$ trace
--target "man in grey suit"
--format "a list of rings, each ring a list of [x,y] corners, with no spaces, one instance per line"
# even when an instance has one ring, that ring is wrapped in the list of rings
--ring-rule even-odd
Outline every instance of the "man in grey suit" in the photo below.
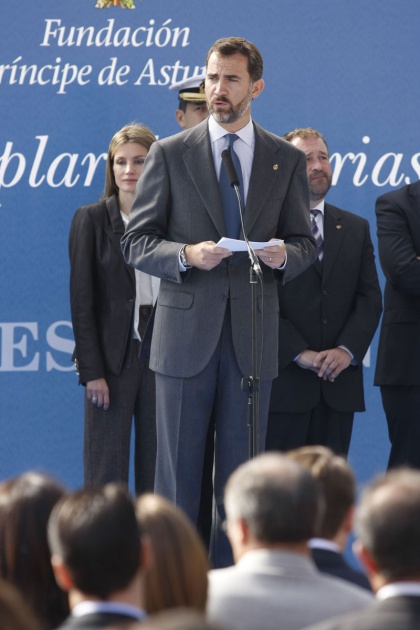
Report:
[[[210,619],[220,622],[232,630],[297,630],[312,623],[346,612],[369,606],[374,601],[368,591],[339,579],[318,572],[311,557],[307,542],[314,535],[317,519],[321,516],[322,498],[316,481],[310,471],[291,459],[278,453],[267,453],[241,465],[233,474],[227,483],[225,497],[227,530],[236,563],[233,567],[210,571],[209,578],[208,611]]]
[[[397,471],[393,471],[374,480],[365,490],[356,513],[355,527],[357,538],[355,545],[361,561],[364,565],[373,589],[376,593],[376,602],[367,609],[311,626],[312,630],[416,630],[420,627],[420,471],[401,468]]]
[[[221,152],[233,143],[232,158],[239,158],[245,203],[244,228],[250,240],[262,243],[283,238],[285,242],[256,249],[264,277],[257,288],[259,312],[257,317],[260,415],[259,433],[260,445],[264,447],[271,382],[277,373],[278,302],[276,280],[286,282],[304,270],[316,256],[308,215],[308,192],[304,154],[288,143],[251,121],[250,104],[263,90],[263,61],[255,45],[241,38],[226,38],[216,42],[207,54],[205,90],[210,117],[192,129],[155,143],[149,153],[122,243],[125,259],[131,265],[161,278],[161,286],[155,313],[149,366],[156,372],[157,402],[157,458],[155,491],[174,501],[196,522],[199,503],[204,451],[208,426],[214,409],[216,436],[214,485],[216,511],[213,524],[212,559],[215,567],[231,562],[229,546],[218,525],[224,518],[223,489],[228,476],[248,455],[247,408],[249,399],[241,390],[241,379],[252,375],[251,336],[251,296],[248,255],[216,245],[223,235],[244,240],[237,205],[230,212],[226,202],[223,206],[219,175],[223,179]]]

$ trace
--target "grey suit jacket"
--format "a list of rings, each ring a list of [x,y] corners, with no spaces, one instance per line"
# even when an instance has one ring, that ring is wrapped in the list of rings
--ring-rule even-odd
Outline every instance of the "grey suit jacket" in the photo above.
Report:
[[[376,601],[370,608],[351,614],[347,614],[306,628],[306,630],[417,630],[420,626],[420,596],[405,596],[401,595],[386,599],[382,601]]]
[[[209,272],[194,268],[180,273],[178,256],[181,245],[210,241],[217,242],[225,233],[222,203],[208,133],[208,122],[204,121],[194,128],[153,144],[146,160],[131,213],[128,227],[122,239],[122,246],[126,262],[133,266],[162,279],[156,310],[151,348],[150,368],[167,376],[190,377],[200,373],[209,362],[219,340],[228,298],[230,302],[233,341],[239,366],[244,375],[251,375],[251,291],[249,285],[249,264],[247,254],[236,253]],[[284,238],[287,246],[287,264],[284,273],[276,272],[282,282],[286,282],[306,268],[316,256],[309,224],[306,167],[304,154],[292,145],[255,125],[255,150],[244,220],[249,240],[266,241],[274,237]],[[264,298],[258,287],[259,310],[264,312],[264,340],[261,378],[271,380],[277,373],[278,302],[275,273],[263,264]],[[257,324],[261,332],[261,316]]]
[[[300,554],[260,549],[247,552],[235,566],[209,572],[208,614],[210,618],[225,625],[227,629],[238,630],[298,630],[309,624],[343,613],[370,606],[373,602],[373,596],[365,590],[341,580],[320,573],[310,558]]]

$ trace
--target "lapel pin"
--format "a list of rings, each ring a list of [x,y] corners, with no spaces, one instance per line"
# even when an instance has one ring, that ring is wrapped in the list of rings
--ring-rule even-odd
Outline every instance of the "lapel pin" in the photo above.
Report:
[[[273,166],[273,170],[276,170],[274,171],[278,170],[278,164],[274,164]]]
[[[336,225],[336,229],[338,230],[342,229],[342,225]]]

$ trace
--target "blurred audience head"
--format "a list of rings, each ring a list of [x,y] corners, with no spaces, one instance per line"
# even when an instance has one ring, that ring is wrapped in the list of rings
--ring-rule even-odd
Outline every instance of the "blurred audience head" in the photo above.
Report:
[[[109,484],[102,487],[91,487],[69,494],[56,505],[50,517],[48,533],[53,565],[57,579],[64,590],[78,594],[79,599],[86,595],[101,600],[111,600],[115,594],[130,589],[141,568],[141,550],[139,530],[135,515],[134,504],[127,490],[118,484]]]
[[[225,493],[225,506],[227,518],[227,531],[236,562],[246,551],[257,548],[281,548],[307,553],[307,541],[314,536],[320,511],[320,495],[317,484],[311,473],[296,462],[278,453],[268,453],[256,457],[239,466],[227,482]]]
[[[33,611],[28,607],[21,594],[13,585],[0,579],[0,626],[1,630],[44,630],[46,626],[42,625],[36,618]]]
[[[337,455],[327,447],[321,446],[306,446],[287,452],[286,455],[309,470],[319,483],[324,498],[325,508],[323,518],[319,521],[316,533],[316,537],[332,540],[344,529],[346,536],[350,533],[352,526],[353,514],[356,497],[356,485],[354,473],[343,457]]]
[[[150,568],[145,577],[145,609],[150,614],[164,610],[182,607],[205,611],[207,595],[207,579],[208,565],[207,552],[196,530],[185,514],[169,501],[159,495],[145,494],[137,498],[136,509],[140,529],[149,540],[151,553]]]
[[[374,590],[388,583],[402,581],[420,581],[420,471],[411,469],[399,469],[380,476],[365,487],[358,507],[356,511],[355,530],[357,537],[355,548],[365,568]]]
[[[65,493],[65,489],[55,480],[47,475],[36,472],[27,472],[14,478],[5,481],[0,484],[0,577],[12,584],[19,590],[28,606],[32,609],[44,628],[54,628],[68,615],[67,597],[56,584],[51,565],[47,537],[47,525],[50,514],[54,506]]]

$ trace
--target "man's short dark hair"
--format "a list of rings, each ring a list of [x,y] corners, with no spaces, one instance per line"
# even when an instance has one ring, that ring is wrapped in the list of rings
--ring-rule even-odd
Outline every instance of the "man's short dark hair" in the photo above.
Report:
[[[69,572],[77,589],[105,600],[114,592],[121,590],[129,585],[138,570],[140,562],[140,536],[133,501],[125,488],[116,484],[109,484],[102,487],[91,487],[73,493],[61,500],[54,508],[49,521],[49,541],[51,552],[61,558]]]
[[[388,581],[409,580],[413,578],[420,579],[420,471],[408,469],[401,469],[386,474],[379,477],[366,487],[362,495],[359,506],[356,511],[355,530],[360,541],[367,549],[377,564],[378,573]]]
[[[322,140],[327,148],[327,152],[329,153],[328,145],[326,140],[323,134],[319,131],[315,129],[309,127],[307,128],[297,128],[287,133],[283,137],[284,139],[290,142],[297,138],[303,139],[312,138],[318,138]]]
[[[295,462],[280,454],[267,453],[242,464],[231,476],[226,486],[225,499],[227,518],[242,518],[247,524],[250,532],[258,541],[269,544],[282,543],[298,543],[306,541],[314,536],[319,509],[319,496],[318,485],[310,472]]]
[[[206,66],[207,68],[210,55],[214,53],[222,57],[228,57],[236,54],[240,54],[246,57],[248,61],[248,72],[253,83],[262,78],[263,72],[263,59],[258,49],[253,43],[248,41],[243,38],[236,37],[220,38],[213,44],[208,52],[206,60]]]
[[[324,517],[320,520],[316,536],[328,539],[333,539],[338,532],[355,501],[356,486],[354,473],[343,457],[337,455],[327,447],[321,446],[306,446],[288,452],[286,455],[310,470],[319,484],[324,497],[325,505]]]

